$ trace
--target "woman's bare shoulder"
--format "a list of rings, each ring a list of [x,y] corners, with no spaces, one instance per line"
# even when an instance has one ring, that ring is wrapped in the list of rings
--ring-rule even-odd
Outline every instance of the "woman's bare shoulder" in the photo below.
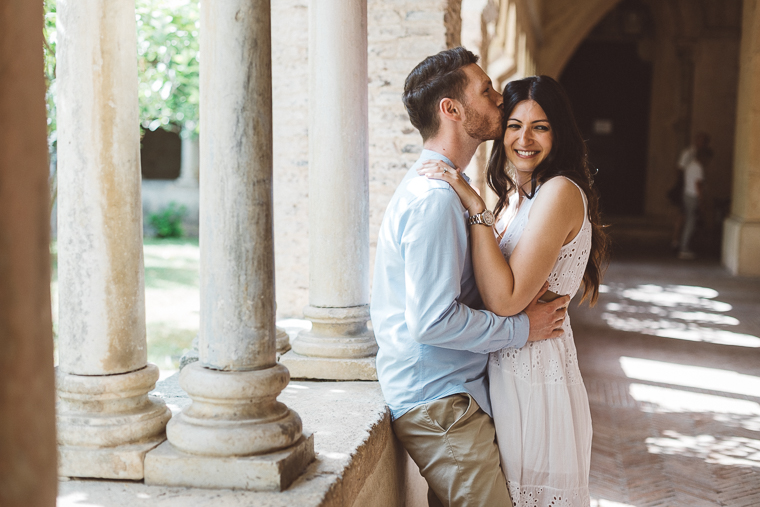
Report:
[[[561,176],[555,176],[543,183],[536,204],[541,202],[552,207],[558,206],[562,207],[569,206],[572,208],[579,204],[583,208],[583,202],[579,187],[567,177]]]
[[[555,191],[563,192],[564,191],[572,190],[577,193],[578,191],[578,187],[570,178],[560,175],[551,177],[542,184],[542,189],[552,189]]]

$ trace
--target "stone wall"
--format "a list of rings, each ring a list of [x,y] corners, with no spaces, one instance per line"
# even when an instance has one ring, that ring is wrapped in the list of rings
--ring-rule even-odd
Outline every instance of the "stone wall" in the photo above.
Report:
[[[274,182],[273,187],[274,201],[276,290],[278,305],[278,316],[300,316],[302,308],[308,303],[308,54],[308,0],[282,0],[271,4],[272,14],[273,129],[274,159]]]
[[[386,207],[396,187],[423,147],[421,137],[409,122],[401,100],[404,81],[411,69],[424,58],[447,47],[447,26],[456,28],[459,0],[370,0],[368,5],[369,167],[370,217],[370,259],[373,266],[377,233]],[[283,0],[272,4],[272,24],[274,156],[275,241],[278,318],[301,317],[303,307],[308,304],[308,36],[308,0]]]
[[[377,235],[385,210],[397,186],[422,151],[422,140],[417,130],[411,125],[401,99],[405,79],[411,70],[426,57],[446,49],[447,33],[444,19],[449,3],[445,0],[370,0],[368,12],[369,89],[370,225],[370,259],[373,268]]]

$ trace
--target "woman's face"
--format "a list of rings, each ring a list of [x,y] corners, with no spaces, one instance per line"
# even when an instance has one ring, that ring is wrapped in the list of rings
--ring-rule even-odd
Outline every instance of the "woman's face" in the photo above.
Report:
[[[529,178],[534,169],[548,156],[552,148],[553,136],[552,129],[544,111],[538,103],[532,100],[526,100],[517,104],[508,116],[503,142],[508,159],[515,168],[517,178],[522,181]]]

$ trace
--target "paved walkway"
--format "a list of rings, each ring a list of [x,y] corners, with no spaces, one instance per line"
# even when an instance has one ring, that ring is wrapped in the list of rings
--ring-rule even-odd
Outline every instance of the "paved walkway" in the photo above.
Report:
[[[679,262],[674,259],[643,255],[615,259],[608,270],[600,300],[595,308],[570,306],[582,373],[589,393],[594,429],[591,478],[592,507],[701,506],[760,506],[760,280],[732,277],[714,261]]]

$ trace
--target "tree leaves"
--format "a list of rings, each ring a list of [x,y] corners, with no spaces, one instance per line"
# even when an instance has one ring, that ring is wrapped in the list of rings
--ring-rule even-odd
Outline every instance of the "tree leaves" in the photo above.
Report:
[[[137,22],[140,117],[141,127],[153,130],[160,127],[187,135],[198,135],[199,85],[199,4],[197,0],[137,0],[136,5]]]

